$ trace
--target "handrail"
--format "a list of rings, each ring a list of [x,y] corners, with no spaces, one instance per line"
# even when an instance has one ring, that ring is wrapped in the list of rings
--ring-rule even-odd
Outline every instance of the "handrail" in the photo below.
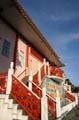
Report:
[[[36,86],[38,89],[42,91],[42,89],[37,85],[33,82],[29,80],[26,80]],[[48,97],[55,102],[56,102],[56,99],[52,97],[50,95],[49,96],[47,92],[46,95]]]
[[[52,116],[56,117],[56,100],[49,95],[48,94],[47,92],[46,94],[48,102],[48,110],[52,115]],[[29,80],[26,81],[33,83],[32,84],[32,88],[33,92],[39,96],[41,99],[42,95],[42,89],[37,85],[33,82]],[[33,85],[34,85],[34,86],[33,87]]]
[[[48,111],[50,112],[52,116],[56,117],[56,100],[54,98],[50,97],[49,96],[47,93],[48,106]],[[36,94],[40,97],[42,97],[42,89],[41,89],[38,87],[37,86],[39,85],[38,78],[38,72],[33,76],[33,80],[32,89],[34,93],[35,91],[35,95]],[[46,75],[44,70],[44,66],[43,64],[40,70],[41,74],[41,79],[45,78]],[[35,84],[38,84],[34,86],[33,86],[35,82]],[[32,83],[31,80],[30,82]],[[40,89],[37,89],[38,88]]]
[[[36,93],[34,93],[27,88],[29,87],[26,86],[14,76],[12,76],[12,84],[11,95],[18,103],[22,108],[32,119],[33,120],[41,120],[41,99],[36,95],[34,94]]]
[[[29,80],[26,80],[36,86],[39,90],[42,90],[40,87],[33,82]]]
[[[6,91],[7,80],[8,72],[1,72],[0,75],[0,93],[5,93]]]
[[[65,91],[65,95],[70,101],[74,102],[76,100],[74,95],[73,95],[67,91]]]
[[[34,83],[32,81],[28,80],[27,81],[32,83],[32,86],[36,86],[34,87],[38,90],[36,91],[30,91],[26,85],[25,85],[14,76],[12,76],[12,86],[11,95],[18,103],[28,114],[33,120],[38,120],[39,117],[39,120],[41,120],[40,115],[41,117],[41,110],[40,112],[41,108],[41,101],[42,93],[42,89]],[[48,95],[47,94],[48,102],[48,109],[51,114],[56,117],[56,101],[53,99]],[[37,91],[40,91],[41,95],[38,94]],[[30,104],[30,108],[28,107]],[[39,103],[39,107],[38,105]],[[33,107],[34,106],[36,107]]]
[[[0,72],[0,77],[2,76],[4,76],[2,77],[7,76],[8,72]]]
[[[45,95],[48,97],[56,103],[56,99],[47,94]]]
[[[63,70],[62,70],[59,68],[55,66],[50,66],[50,75],[55,75],[56,76],[63,77]]]
[[[13,75],[13,77],[15,77],[18,81],[21,85],[22,83],[22,85],[24,88],[29,90],[29,88],[22,82],[17,79],[16,76]],[[39,100],[40,98],[40,97],[36,95],[33,91],[31,91],[33,95],[34,94],[37,98],[38,97]],[[37,85],[32,82],[32,85],[33,83],[36,87]],[[32,81],[28,80],[26,81],[30,82]],[[39,89],[40,89],[40,88],[39,87]]]
[[[19,78],[25,71],[26,73],[27,68],[26,68],[16,77]]]

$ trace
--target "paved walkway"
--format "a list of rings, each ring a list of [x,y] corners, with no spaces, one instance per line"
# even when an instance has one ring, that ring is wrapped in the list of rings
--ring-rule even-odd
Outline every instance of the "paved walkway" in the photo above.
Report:
[[[66,116],[61,120],[79,120],[79,103],[78,101],[78,105],[71,111],[66,115],[68,116]]]

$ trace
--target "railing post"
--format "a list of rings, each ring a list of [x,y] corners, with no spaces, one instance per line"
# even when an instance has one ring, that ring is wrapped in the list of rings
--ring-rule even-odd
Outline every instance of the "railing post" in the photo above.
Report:
[[[59,118],[61,117],[61,105],[60,100],[59,91],[57,89],[56,94],[57,92],[56,103],[56,117]]]
[[[50,73],[49,62],[47,62],[48,70],[48,75],[50,75]]]
[[[46,75],[46,59],[44,57],[44,72]]]
[[[77,106],[78,102],[78,96],[77,95],[73,95],[75,96],[75,103]]]
[[[33,76],[32,71],[30,71],[29,80],[30,80],[29,84],[29,88],[32,92],[32,84]]]
[[[38,67],[38,80],[40,84],[41,81],[41,76],[40,65]]]
[[[43,95],[41,99],[41,120],[48,120],[48,105],[46,93],[46,88],[42,88],[42,93]]]
[[[10,67],[8,71],[8,76],[7,83],[6,94],[10,94],[11,89],[12,85],[12,74],[14,73],[13,64],[15,63],[11,62]]]

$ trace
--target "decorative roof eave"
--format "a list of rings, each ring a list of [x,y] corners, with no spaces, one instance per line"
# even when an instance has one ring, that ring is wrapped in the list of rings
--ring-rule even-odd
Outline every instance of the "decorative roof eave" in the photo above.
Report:
[[[33,23],[31,19],[28,15],[26,11],[24,9],[19,3],[18,0],[14,0],[16,6],[19,11],[27,21],[32,28],[38,35],[41,39],[43,43],[44,42],[45,43],[47,47],[52,51],[50,52],[54,52],[52,53],[56,56],[55,57],[59,58],[59,57],[55,52],[53,49],[54,48],[50,48],[52,47],[50,46],[45,38],[41,33],[34,23]]]
[[[63,66],[65,65],[60,62],[62,61],[60,61],[58,56],[48,43],[46,39],[44,37],[39,30],[32,21],[28,15],[24,10],[23,8],[18,1],[19,0],[11,0],[13,1],[8,0],[6,1],[11,2],[14,7],[15,7],[22,17],[23,18],[24,18],[27,23],[31,26],[31,30],[32,28],[34,32],[38,35],[40,39],[43,44],[42,46],[47,47],[47,48],[49,52],[46,53],[46,56],[44,52],[41,54],[44,54],[47,59],[48,57],[48,59],[51,63],[55,62],[53,63],[59,67]],[[3,0],[1,1],[5,1],[7,0]],[[34,44],[36,43],[31,43]],[[11,22],[10,24],[12,24]],[[16,29],[18,29],[17,27]],[[32,42],[34,42],[33,40]],[[49,54],[50,52],[50,56]],[[6,9],[6,8],[5,7],[5,9]],[[6,10],[5,11],[6,13]],[[4,14],[3,13],[3,15],[4,15]],[[7,18],[6,17],[6,19],[7,19]],[[26,39],[27,39],[27,38],[26,37]],[[38,42],[38,41],[37,40],[37,42]],[[43,47],[43,49],[44,49],[44,48]],[[46,48],[45,47],[45,49],[46,49]],[[38,51],[39,51],[39,50],[38,49]]]

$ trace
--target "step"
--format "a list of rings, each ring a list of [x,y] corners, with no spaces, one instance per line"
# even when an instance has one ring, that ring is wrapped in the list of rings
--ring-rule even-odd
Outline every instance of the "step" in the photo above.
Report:
[[[4,103],[3,99],[0,99],[0,108],[3,107],[3,103]]]
[[[18,110],[18,117],[17,118],[21,120],[28,120],[28,116],[27,115],[23,115],[23,110]]]
[[[13,108],[13,99],[8,99],[8,108],[11,109]]]
[[[11,98],[9,98],[9,95],[0,95],[0,120],[28,120],[28,115],[26,114],[23,115],[23,109],[22,111],[21,107],[19,107],[19,105]]]
[[[12,114],[17,114],[18,109],[16,108],[18,108],[18,104],[13,104]]]
[[[9,104],[3,104],[3,108],[0,109],[0,120],[11,120],[11,110],[6,108],[9,107],[7,105]]]
[[[28,116],[27,115],[23,115],[22,118],[22,120],[28,120]]]
[[[7,104],[8,104],[9,95],[5,95],[4,98],[4,103]]]
[[[17,114],[12,114],[12,120],[19,120],[17,118]]]
[[[0,94],[0,99],[4,99],[6,95],[4,94]]]

